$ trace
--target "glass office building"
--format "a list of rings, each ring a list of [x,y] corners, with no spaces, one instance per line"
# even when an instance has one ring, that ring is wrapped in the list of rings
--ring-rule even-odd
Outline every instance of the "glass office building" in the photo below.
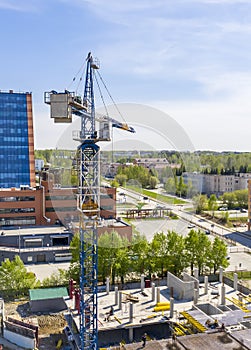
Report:
[[[19,188],[22,186],[35,186],[34,144],[33,126],[32,105],[32,98],[31,93],[14,93],[12,90],[8,92],[0,92],[0,188]]]

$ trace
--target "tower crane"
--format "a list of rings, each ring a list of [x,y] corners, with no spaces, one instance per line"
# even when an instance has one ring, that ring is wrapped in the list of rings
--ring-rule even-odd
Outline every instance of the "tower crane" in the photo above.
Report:
[[[67,90],[60,92],[53,90],[44,94],[44,102],[50,105],[51,116],[56,123],[71,123],[73,114],[81,118],[81,126],[79,131],[73,133],[73,138],[79,142],[77,149],[78,191],[77,198],[77,206],[79,214],[80,254],[80,313],[79,318],[80,330],[80,350],[98,350],[98,299],[97,291],[98,279],[97,227],[100,215],[100,149],[97,143],[100,141],[110,141],[110,126],[134,133],[135,131],[131,126],[111,118],[107,115],[101,116],[96,116],[95,110],[94,87],[95,72],[99,69],[99,64],[98,60],[93,58],[89,51],[86,62],[84,93],[83,97],[77,95],[73,92]],[[96,122],[99,122],[99,130],[96,129]]]

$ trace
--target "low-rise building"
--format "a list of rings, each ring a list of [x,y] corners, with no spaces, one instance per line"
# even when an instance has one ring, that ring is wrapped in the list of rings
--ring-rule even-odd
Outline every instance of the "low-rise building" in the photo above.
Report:
[[[248,230],[250,230],[251,226],[251,179],[249,179],[248,182]]]
[[[50,263],[64,261],[70,261],[71,257],[70,248],[69,248],[73,233],[61,226],[51,226],[49,227],[44,226],[40,227],[20,228],[5,229],[7,228],[1,230],[0,247],[0,262],[4,261],[7,257],[12,261],[17,254],[25,264],[33,263]]]
[[[1,204],[0,213],[0,228],[11,227],[34,226],[49,225],[62,223],[67,226],[72,222],[77,222],[79,221],[77,206],[77,188],[64,188],[57,186],[52,182],[42,180],[40,185],[33,188],[22,186],[20,188],[0,189],[0,200]],[[104,187],[101,190],[101,199],[100,204],[101,208],[100,213],[100,217],[107,219],[116,218],[116,188]]]
[[[233,175],[209,174],[203,174],[195,172],[191,173],[185,171],[182,175],[185,184],[193,183],[192,184],[193,187],[197,192],[206,194],[209,196],[212,194],[219,196],[226,192],[231,192],[236,190],[247,189],[248,187],[248,180],[251,179],[251,173],[241,173]]]

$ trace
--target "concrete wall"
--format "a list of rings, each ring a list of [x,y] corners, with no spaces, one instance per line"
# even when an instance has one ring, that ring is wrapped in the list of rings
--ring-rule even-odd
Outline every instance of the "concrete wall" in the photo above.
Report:
[[[161,339],[170,337],[171,333],[170,328],[168,323],[160,323],[156,324],[150,324],[146,325],[142,324],[141,326],[137,325],[133,330],[133,341],[140,342],[143,334],[146,333],[152,338],[150,339],[155,339],[159,340]],[[129,342],[129,328],[117,328],[115,329],[100,330],[98,334],[99,347],[105,347],[114,345],[118,345],[122,340]]]
[[[199,280],[196,278],[190,275],[185,272],[184,271],[182,275],[183,277],[183,282],[194,282],[194,288],[199,289]]]
[[[175,299],[181,300],[181,299],[189,301],[193,300],[194,296],[194,280],[189,281],[185,282],[183,281],[179,278],[169,272],[168,271],[167,281],[167,285],[169,289],[173,288],[173,295]]]
[[[19,320],[8,317],[8,319],[4,321],[4,327],[3,332],[4,338],[5,338],[11,342],[23,348],[32,349],[33,349],[37,346],[38,336],[38,326],[35,326],[31,324],[28,324]]]
[[[30,303],[31,311],[34,312],[40,312],[44,313],[51,312],[59,312],[67,309],[67,306],[63,298],[52,298],[54,299],[38,300],[33,300],[28,303]]]
[[[4,329],[4,338],[13,343],[23,348],[32,349],[34,349],[36,346],[36,340],[34,339],[28,338],[24,336],[10,331],[6,329]]]

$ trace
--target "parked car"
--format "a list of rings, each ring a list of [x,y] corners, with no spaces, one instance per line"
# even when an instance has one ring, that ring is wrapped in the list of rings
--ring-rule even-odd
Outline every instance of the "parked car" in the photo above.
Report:
[[[229,209],[226,207],[221,207],[217,209],[220,211],[227,211]]]
[[[241,208],[240,212],[241,211],[243,213],[247,213],[249,211],[247,209]]]
[[[188,227],[190,229],[195,227],[195,225],[193,224],[189,224]]]
[[[209,235],[210,234],[210,230],[205,230],[205,234]]]

